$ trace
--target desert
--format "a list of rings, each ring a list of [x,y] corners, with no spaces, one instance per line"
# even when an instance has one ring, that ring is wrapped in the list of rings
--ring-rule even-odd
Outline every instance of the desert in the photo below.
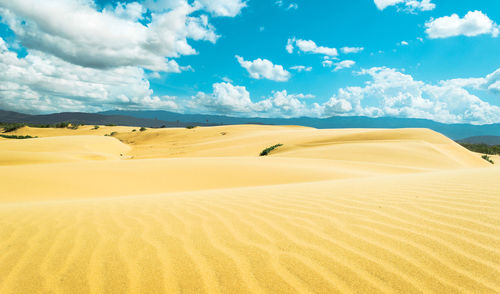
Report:
[[[0,293],[499,293],[500,286],[500,169],[439,133],[426,129],[319,129],[291,126],[234,125],[230,126],[158,129],[111,126],[80,126],[77,130],[25,127],[15,130],[12,135],[37,137],[23,140],[0,139],[0,266]],[[276,144],[283,144],[264,156],[258,156],[262,150]]]

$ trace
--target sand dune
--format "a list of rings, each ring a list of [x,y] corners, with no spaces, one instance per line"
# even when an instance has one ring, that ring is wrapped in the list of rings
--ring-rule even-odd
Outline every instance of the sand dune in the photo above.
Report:
[[[132,128],[112,127],[96,130],[86,127],[76,130],[23,128],[16,132],[45,138],[0,141],[0,293],[500,293],[500,169],[441,135],[428,130],[318,130],[310,128],[248,125],[187,129],[164,129],[131,132]],[[278,143],[284,144],[266,157],[257,156],[262,149]],[[115,137],[103,137],[111,131],[119,132]]]

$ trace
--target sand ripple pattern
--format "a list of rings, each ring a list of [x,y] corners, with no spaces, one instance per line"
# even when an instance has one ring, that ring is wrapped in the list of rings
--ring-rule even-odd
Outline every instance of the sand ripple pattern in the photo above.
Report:
[[[500,169],[486,169],[404,175],[246,188],[241,188],[116,198],[1,204],[0,209],[0,294],[17,293],[500,293]]]

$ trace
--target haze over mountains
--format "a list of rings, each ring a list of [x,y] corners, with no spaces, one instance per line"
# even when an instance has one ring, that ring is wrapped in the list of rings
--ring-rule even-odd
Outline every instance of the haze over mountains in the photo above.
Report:
[[[357,116],[341,116],[326,118],[313,118],[309,117],[287,118],[232,117],[228,116],[197,114],[186,114],[164,111],[132,111],[114,110],[97,113],[67,112],[42,115],[32,115],[0,110],[0,122],[15,123],[48,124],[63,122],[72,122],[91,125],[96,124],[110,124],[128,126],[163,127],[183,127],[195,125],[263,124],[274,125],[298,125],[322,129],[329,128],[428,128],[443,134],[455,140],[480,136],[500,136],[500,124],[477,125],[465,124],[446,124],[424,119],[382,117],[376,118]]]

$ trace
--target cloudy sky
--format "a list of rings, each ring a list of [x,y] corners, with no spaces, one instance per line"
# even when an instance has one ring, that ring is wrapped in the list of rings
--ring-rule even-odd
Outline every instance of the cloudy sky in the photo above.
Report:
[[[280,117],[379,116],[425,118],[443,122],[462,122],[478,124],[500,122],[500,2],[489,0],[338,0],[334,1],[304,0],[156,0],[130,1],[89,0],[0,0],[0,109],[32,113],[45,113],[67,111],[85,111],[94,112],[112,109],[159,109],[187,113],[203,113],[241,116]]]

